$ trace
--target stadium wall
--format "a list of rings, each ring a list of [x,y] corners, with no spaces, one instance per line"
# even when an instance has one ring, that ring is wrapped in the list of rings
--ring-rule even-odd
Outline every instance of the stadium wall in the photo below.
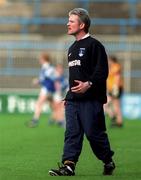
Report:
[[[14,36],[10,35],[5,37],[0,35],[0,90],[11,89],[20,89],[18,90],[28,89],[30,90],[40,88],[38,87],[34,87],[31,82],[34,77],[38,76],[39,71],[40,67],[38,61],[39,54],[44,51],[48,52],[50,54],[52,62],[55,65],[59,63],[63,64],[64,68],[67,69],[67,62],[66,58],[67,50],[69,46],[74,40],[73,38],[65,35],[57,38],[55,37],[46,37],[40,36]],[[105,46],[108,55],[113,54],[117,56],[123,68],[124,88],[125,93],[141,93],[141,38],[137,36],[125,36],[121,37],[114,35],[96,35],[96,38],[100,40]]]

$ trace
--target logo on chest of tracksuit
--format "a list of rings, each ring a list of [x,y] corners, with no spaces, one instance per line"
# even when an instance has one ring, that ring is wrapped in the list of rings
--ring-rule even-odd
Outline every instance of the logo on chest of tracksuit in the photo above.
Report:
[[[81,60],[77,59],[73,60],[71,60],[68,64],[69,67],[77,66],[81,66]],[[78,53],[79,57],[82,57],[83,56],[85,52],[85,48],[80,48],[79,51],[79,55]],[[69,57],[73,54],[71,53],[69,53],[68,56]]]
[[[83,56],[85,52],[85,48],[80,48],[79,51],[79,56],[82,57]]]

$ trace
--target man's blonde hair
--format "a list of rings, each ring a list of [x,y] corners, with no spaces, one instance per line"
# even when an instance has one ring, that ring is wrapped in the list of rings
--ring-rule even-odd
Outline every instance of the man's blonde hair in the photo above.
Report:
[[[91,22],[88,11],[86,9],[80,8],[75,8],[69,12],[69,16],[73,14],[73,15],[77,15],[79,18],[81,22],[85,24],[84,30],[87,34],[88,33]]]

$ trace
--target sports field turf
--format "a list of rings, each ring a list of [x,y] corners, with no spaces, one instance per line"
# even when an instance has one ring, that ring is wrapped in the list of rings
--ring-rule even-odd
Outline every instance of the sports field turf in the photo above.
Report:
[[[49,180],[53,179],[68,180],[72,179],[77,180],[79,179],[84,180],[93,180],[110,179],[115,180],[119,179],[130,180],[141,180],[141,121],[131,121],[125,120],[124,127],[120,129],[110,129],[107,123],[107,128],[112,147],[115,151],[115,154],[114,158],[117,166],[116,170],[113,176],[109,177],[105,177],[101,175],[102,173],[103,167],[101,162],[97,160],[95,156],[94,157],[87,141],[84,142],[83,150],[76,170],[76,177],[52,177],[48,175],[48,170],[53,167],[57,167],[57,162],[59,162],[62,153],[64,129],[60,128],[56,126],[48,126],[45,115],[41,117],[41,122],[39,127],[33,129],[25,127],[24,123],[29,119],[30,119],[31,115],[12,114],[14,115],[1,114],[0,117],[0,180]]]

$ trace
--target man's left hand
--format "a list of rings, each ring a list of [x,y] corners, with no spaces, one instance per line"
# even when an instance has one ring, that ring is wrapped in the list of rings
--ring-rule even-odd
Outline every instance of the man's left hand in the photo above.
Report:
[[[84,93],[91,87],[89,83],[87,82],[89,81],[83,82],[79,80],[74,80],[77,84],[77,85],[72,87],[71,90],[72,92],[77,93]]]

